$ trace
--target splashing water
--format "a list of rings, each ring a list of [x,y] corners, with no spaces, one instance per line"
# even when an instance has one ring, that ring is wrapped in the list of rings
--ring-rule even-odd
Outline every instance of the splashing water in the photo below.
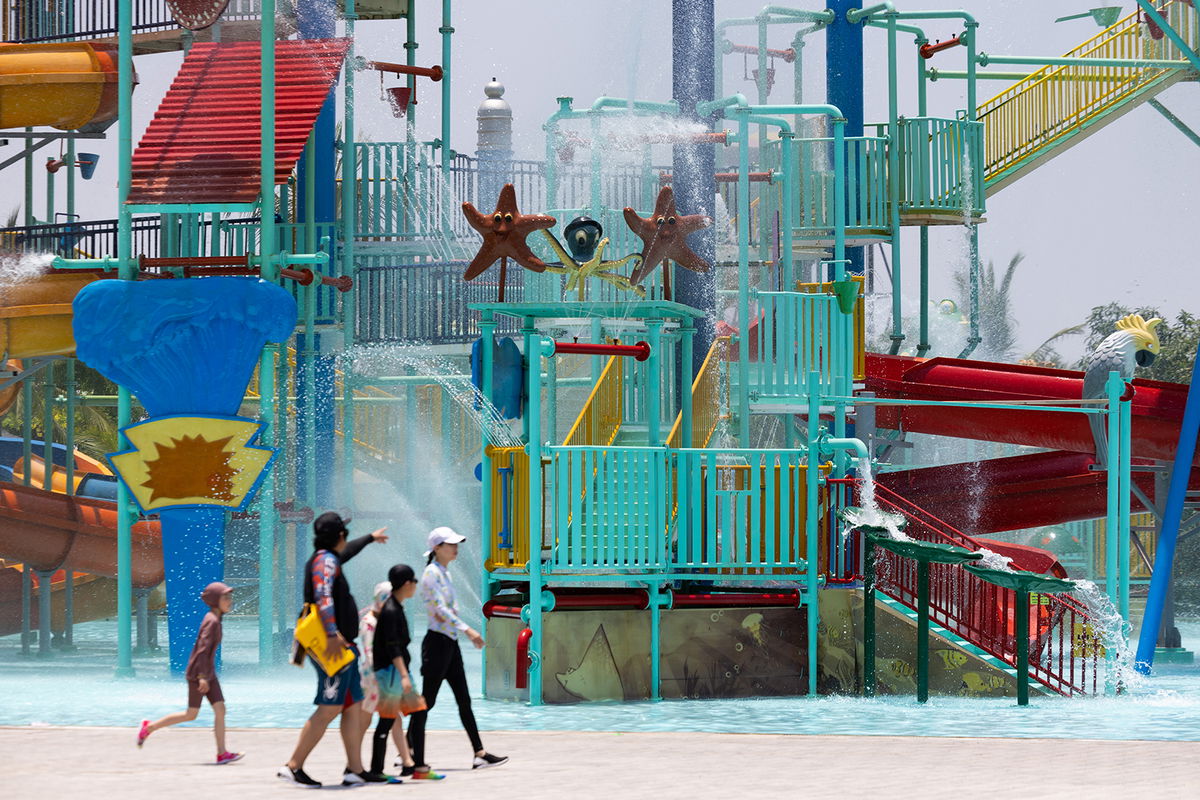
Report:
[[[492,444],[502,447],[520,447],[524,443],[514,433],[497,408],[471,382],[469,375],[461,374],[457,366],[449,358],[434,353],[427,346],[413,345],[368,345],[354,348],[344,356],[354,374],[367,377],[400,375],[406,370],[411,370],[413,375],[426,376],[443,387],[449,397],[455,401],[481,430],[486,430]]]
[[[903,516],[885,512],[879,507],[875,492],[876,486],[869,459],[859,458],[857,466],[859,479],[861,483],[859,505],[858,509],[846,509],[845,518],[848,525],[843,531],[842,535],[845,539],[853,529],[861,527],[881,528],[887,531],[892,539],[904,541],[910,538],[900,528],[904,521]]]
[[[18,253],[6,252],[0,254],[0,286],[13,285],[24,283],[43,274],[51,265],[55,256],[51,253]]]
[[[1109,596],[1100,589],[1094,582],[1086,580],[1076,580],[1076,587],[1073,594],[1086,608],[1091,623],[1108,653],[1108,682],[1115,685],[1122,692],[1144,687],[1147,679],[1134,669],[1135,651],[1130,642],[1131,624],[1122,617]]]

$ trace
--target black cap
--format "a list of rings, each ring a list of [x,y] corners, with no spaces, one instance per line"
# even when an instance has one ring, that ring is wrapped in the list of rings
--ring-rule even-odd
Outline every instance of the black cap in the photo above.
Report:
[[[322,513],[313,522],[314,535],[318,537],[329,536],[336,536],[347,530],[346,524],[342,517],[337,513],[332,511]]]
[[[416,580],[414,571],[411,566],[404,564],[396,564],[389,569],[388,575],[388,579],[392,586],[393,590],[399,589],[405,585]]]

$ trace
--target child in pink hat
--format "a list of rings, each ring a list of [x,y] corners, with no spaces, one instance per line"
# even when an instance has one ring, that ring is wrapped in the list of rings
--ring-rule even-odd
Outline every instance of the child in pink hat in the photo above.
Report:
[[[222,638],[222,617],[231,610],[233,588],[221,582],[212,582],[204,590],[200,597],[210,609],[203,619],[184,674],[188,683],[188,706],[186,711],[170,714],[154,722],[143,720],[137,735],[136,745],[141,748],[150,734],[159,729],[195,719],[199,712],[203,699],[207,698],[214,712],[214,732],[217,748],[216,764],[220,765],[229,764],[242,758],[244,753],[227,751],[225,739],[225,703],[215,669],[215,655]]]

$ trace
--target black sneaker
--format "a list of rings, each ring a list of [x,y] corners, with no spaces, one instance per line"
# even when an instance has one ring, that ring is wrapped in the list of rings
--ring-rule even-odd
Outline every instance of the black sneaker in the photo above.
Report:
[[[376,773],[368,771],[359,774],[366,783],[387,783],[391,781],[391,776],[383,773]]]
[[[499,766],[504,764],[509,760],[508,757],[495,755],[490,753],[486,753],[482,756],[475,756],[472,769],[478,769]]]
[[[342,786],[346,787],[363,786],[369,781],[368,776],[369,773],[357,773],[347,770],[344,771],[342,782]]]
[[[277,772],[277,776],[282,779],[291,783],[312,788],[321,788],[322,784],[309,776],[301,769],[293,769],[284,764]]]
[[[408,777],[413,775],[417,765],[408,766],[404,766],[401,760],[400,766],[402,767],[400,773],[401,777]]]

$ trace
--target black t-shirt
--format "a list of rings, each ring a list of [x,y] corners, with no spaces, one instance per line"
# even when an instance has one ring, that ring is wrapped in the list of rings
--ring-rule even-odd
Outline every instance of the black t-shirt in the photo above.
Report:
[[[411,661],[408,649],[411,639],[408,625],[402,604],[392,595],[387,598],[378,617],[374,639],[373,654],[373,663],[377,671],[392,665],[395,657],[402,657],[407,668]]]
[[[313,563],[319,553],[330,552],[338,560],[339,568],[332,585],[332,593],[335,619],[338,631],[348,643],[354,643],[358,633],[358,610],[341,566],[354,557],[374,540],[370,534],[347,542],[340,555],[332,551],[317,550],[307,562],[305,569],[304,599],[306,603],[315,603],[315,594],[312,583],[313,577]]]

